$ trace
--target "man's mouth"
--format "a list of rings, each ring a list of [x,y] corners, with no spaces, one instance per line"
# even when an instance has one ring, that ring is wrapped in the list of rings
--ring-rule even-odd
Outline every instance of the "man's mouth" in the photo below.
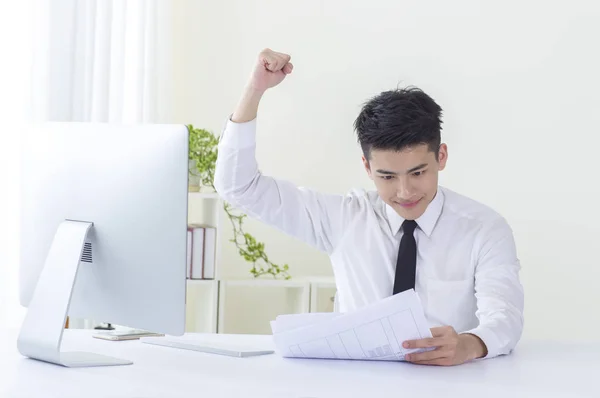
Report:
[[[417,199],[419,200],[408,202],[395,202],[399,205],[405,208],[411,208],[415,206],[419,203],[421,199]]]

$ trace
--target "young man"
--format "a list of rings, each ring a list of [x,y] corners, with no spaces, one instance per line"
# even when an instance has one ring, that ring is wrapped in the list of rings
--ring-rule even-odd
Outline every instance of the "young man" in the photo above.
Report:
[[[510,353],[520,338],[523,326],[523,292],[519,279],[520,266],[511,229],[502,217],[487,207],[438,185],[438,172],[444,169],[448,156],[447,145],[440,142],[441,109],[428,95],[415,88],[384,92],[367,102],[354,123],[364,155],[362,159],[365,169],[377,188],[376,193],[354,190],[345,195],[329,195],[294,186],[290,182],[263,175],[259,172],[255,156],[256,117],[260,100],[264,93],[284,80],[294,70],[289,55],[266,49],[260,53],[248,84],[221,137],[215,175],[215,188],[224,199],[249,215],[273,226],[329,254],[335,274],[340,311],[346,312],[411,288],[419,294],[428,320],[432,326],[433,338],[404,342],[405,347],[436,347],[431,350],[406,357],[409,362],[437,365],[455,365],[479,358],[487,358]]]

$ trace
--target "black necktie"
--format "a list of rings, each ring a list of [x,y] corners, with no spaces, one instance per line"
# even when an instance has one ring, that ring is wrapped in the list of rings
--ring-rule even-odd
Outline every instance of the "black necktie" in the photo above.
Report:
[[[417,252],[416,247],[416,243],[413,232],[417,225],[416,221],[412,220],[405,220],[402,225],[403,231],[403,235],[401,239],[396,266],[395,278],[393,290],[393,295],[409,289],[414,289],[415,285],[416,263]]]

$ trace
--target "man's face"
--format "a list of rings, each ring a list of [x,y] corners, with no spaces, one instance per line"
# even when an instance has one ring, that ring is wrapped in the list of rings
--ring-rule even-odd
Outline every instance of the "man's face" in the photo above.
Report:
[[[444,169],[447,158],[447,144],[441,144],[438,154],[438,160],[436,160],[434,152],[429,151],[427,144],[423,144],[399,151],[387,150],[371,150],[371,159],[367,160],[363,155],[363,162],[369,176],[374,182],[377,190],[381,198],[396,211],[399,215],[405,219],[413,220],[419,218],[425,211],[428,205],[436,195],[438,184],[438,172]]]

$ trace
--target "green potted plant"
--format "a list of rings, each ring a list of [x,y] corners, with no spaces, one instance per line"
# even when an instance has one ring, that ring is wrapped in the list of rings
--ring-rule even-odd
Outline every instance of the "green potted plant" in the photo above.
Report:
[[[233,228],[234,236],[230,241],[235,245],[240,255],[248,262],[252,264],[250,272],[254,277],[270,275],[276,278],[290,279],[288,264],[278,265],[270,260],[265,251],[265,244],[259,241],[249,233],[244,231],[243,227],[244,220],[248,215],[237,212],[229,203],[223,201],[223,207]],[[216,191],[213,184],[215,168],[218,151],[218,138],[209,131],[199,128],[194,128],[192,124],[188,125],[189,137],[190,187],[190,191],[198,191],[207,190]]]
[[[215,164],[217,157],[217,151],[218,139],[210,132],[204,129],[195,128],[191,125],[188,125],[189,137],[189,169],[190,179],[189,190],[192,192],[197,192],[201,190],[209,188],[214,191],[213,185]]]

